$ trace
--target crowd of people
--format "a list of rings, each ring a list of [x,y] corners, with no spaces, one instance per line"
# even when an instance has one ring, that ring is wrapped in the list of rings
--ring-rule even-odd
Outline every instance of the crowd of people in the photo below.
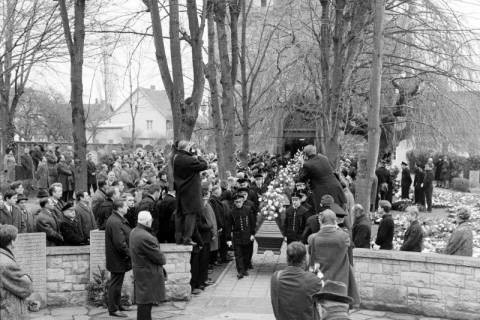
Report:
[[[32,156],[27,148],[23,153],[31,164],[31,174],[23,175],[21,180],[10,181],[9,187],[0,198],[0,224],[15,226],[16,233],[45,232],[48,246],[89,244],[90,231],[98,229],[105,231],[107,269],[111,274],[108,286],[108,309],[111,316],[126,317],[122,311],[129,309],[120,303],[121,288],[125,272],[133,268],[139,319],[149,319],[152,305],[165,300],[165,257],[161,252],[159,243],[174,243],[192,246],[191,263],[191,280],[192,294],[197,295],[213,283],[209,277],[209,269],[231,260],[229,250],[234,252],[238,280],[248,276],[252,265],[253,245],[259,225],[260,198],[286,160],[280,156],[272,156],[267,153],[252,154],[246,164],[239,163],[236,174],[220,179],[215,154],[204,155],[188,141],[178,141],[167,155],[161,152],[111,153],[95,162],[92,154],[88,155],[87,169],[88,189],[75,192],[75,165],[72,151],[51,147],[44,151],[36,145]],[[325,290],[331,288],[342,291],[340,301],[325,304],[342,313],[350,306],[360,303],[353,272],[353,247],[392,250],[395,226],[391,213],[393,187],[390,172],[382,160],[377,171],[376,206],[382,218],[375,239],[371,234],[370,210],[366,210],[354,200],[356,167],[346,158],[335,171],[327,157],[317,153],[315,146],[309,145],[303,151],[305,157],[289,198],[290,203],[278,218],[279,227],[288,245],[287,254],[289,264],[293,267],[272,277],[272,303],[281,316],[276,319],[291,319],[282,299],[295,299],[281,294],[289,291],[294,294],[289,278],[300,279],[308,289],[301,294],[309,294],[308,302],[312,301],[311,292],[317,293],[320,300],[329,295]],[[419,210],[415,205],[407,209],[408,225],[401,250],[410,251],[422,251],[423,234],[418,219]],[[463,224],[453,235],[446,252],[452,254],[470,255],[468,224]],[[411,176],[405,163],[402,174],[402,196],[409,196]],[[27,204],[26,189],[37,190],[38,208],[32,210],[32,203]],[[459,225],[468,220],[469,211],[462,210],[459,214]],[[328,283],[320,288],[318,281],[311,281],[312,275],[316,279],[325,279]],[[427,178],[423,177],[421,188],[426,190]],[[427,164],[425,172],[433,171],[433,166]],[[310,262],[306,263],[306,246],[307,244]],[[431,201],[427,197],[427,208],[431,209]],[[7,179],[13,177],[7,169]]]

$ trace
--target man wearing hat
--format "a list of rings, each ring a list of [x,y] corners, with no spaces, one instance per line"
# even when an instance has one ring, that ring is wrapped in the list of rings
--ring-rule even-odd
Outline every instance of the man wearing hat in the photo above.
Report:
[[[322,320],[346,320],[351,319],[348,313],[349,309],[349,305],[353,304],[353,299],[347,295],[347,286],[343,282],[327,280],[321,290],[313,295],[313,299],[321,305],[322,309],[321,316],[320,314]]]
[[[305,227],[307,218],[307,214],[308,210],[301,205],[301,195],[298,193],[293,193],[291,199],[291,205],[287,209],[285,215],[285,219],[283,228],[284,235],[288,245],[289,244],[294,241],[302,241],[302,237]]]
[[[456,217],[457,227],[453,232],[451,236],[448,241],[447,245],[445,249],[445,254],[461,256],[467,256],[471,257],[473,253],[473,235],[472,226],[468,222],[470,218],[470,212],[467,208],[463,207],[458,209]]]
[[[313,200],[316,212],[319,212],[322,196],[329,193],[333,198],[335,203],[342,207],[347,203],[346,198],[340,183],[333,173],[333,170],[327,157],[323,155],[317,154],[316,147],[312,145],[308,145],[303,149],[307,159],[304,163],[299,175],[296,180],[305,182],[309,179],[313,196]]]
[[[17,205],[21,212],[21,223],[22,229],[18,231],[20,232],[18,233],[31,233],[36,232],[35,222],[34,219],[33,215],[28,209],[26,205],[28,199],[25,195],[21,194],[20,194],[18,195],[17,196]]]
[[[54,203],[51,197],[41,197],[39,200],[40,210],[36,216],[36,232],[44,232],[46,235],[46,245],[51,246],[62,245],[64,240],[60,230],[61,220],[58,220],[57,216],[53,213],[54,207]],[[39,191],[39,196],[41,195]]]
[[[63,220],[60,227],[61,233],[64,239],[64,245],[75,246],[87,244],[87,239],[84,234],[79,221],[76,216],[75,209],[72,202],[67,202],[62,209],[63,216]]]
[[[249,189],[244,187],[242,187],[237,190],[237,194],[241,195],[244,199],[244,204],[242,205],[246,208],[249,208],[252,221],[253,224],[256,228],[257,221],[258,205],[253,202],[253,201],[249,199]],[[253,241],[249,243],[249,249],[248,258],[247,269],[253,269],[252,261],[254,245]]]
[[[227,244],[232,247],[232,239],[233,243],[237,273],[237,278],[240,279],[248,275],[247,269],[250,262],[250,248],[254,241],[255,227],[255,221],[250,207],[244,205],[245,197],[243,194],[237,193],[234,197],[234,204],[231,213],[228,217],[227,230]]]
[[[381,200],[388,200],[389,187],[391,184],[391,178],[389,170],[386,168],[386,164],[385,160],[381,160],[375,172],[376,176],[378,180],[377,189],[377,204],[376,209],[378,206],[378,201]]]
[[[402,168],[401,187],[401,198],[404,199],[409,199],[409,193],[410,187],[412,183],[412,180],[410,171],[406,162],[402,162],[401,164]]]
[[[311,236],[308,241],[310,254],[310,261],[309,265],[312,267],[319,263],[321,273],[323,273],[326,280],[338,281],[345,283],[348,289],[348,296],[354,299],[354,304],[359,304],[360,301],[355,279],[348,252],[351,243],[349,234],[337,227],[337,216],[332,210],[328,209],[322,212],[321,221],[321,227],[319,232]]]

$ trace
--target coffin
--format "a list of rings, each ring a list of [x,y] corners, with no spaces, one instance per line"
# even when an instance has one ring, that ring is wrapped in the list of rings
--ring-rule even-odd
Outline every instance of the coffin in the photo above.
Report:
[[[258,245],[257,250],[257,254],[262,254],[266,251],[272,251],[274,254],[279,255],[283,244],[284,238],[276,221],[272,220],[264,220],[262,223],[255,236],[255,239]]]

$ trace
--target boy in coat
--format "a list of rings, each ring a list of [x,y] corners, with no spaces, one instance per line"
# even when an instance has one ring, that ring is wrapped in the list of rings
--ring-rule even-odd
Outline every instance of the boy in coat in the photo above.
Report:
[[[285,221],[283,226],[283,230],[285,238],[288,244],[294,241],[302,241],[302,235],[305,228],[307,218],[307,214],[308,210],[301,205],[301,195],[297,193],[294,193],[291,198],[292,205],[287,208],[285,215]]]
[[[250,245],[254,240],[255,226],[250,207],[244,206],[245,199],[243,195],[237,193],[234,197],[234,206],[229,217],[229,221],[228,225],[231,229],[227,233],[227,242],[228,246],[232,246],[232,239],[233,243],[237,273],[237,278],[240,279],[248,275],[247,269],[249,262]]]
[[[153,304],[159,304],[165,300],[165,272],[162,266],[166,264],[165,255],[161,252],[160,245],[156,237],[151,234],[152,216],[148,211],[140,211],[138,214],[138,225],[131,231],[129,239],[130,249],[130,253],[132,261],[133,272],[135,280],[134,284],[135,288],[135,298],[137,306],[137,319],[147,320],[151,320],[151,310]]]

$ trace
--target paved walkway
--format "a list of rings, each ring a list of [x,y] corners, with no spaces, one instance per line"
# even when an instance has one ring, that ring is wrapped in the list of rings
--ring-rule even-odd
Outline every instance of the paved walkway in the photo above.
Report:
[[[276,270],[284,267],[285,256],[274,256],[270,251],[263,255],[254,255],[254,270],[251,270],[250,275],[240,280],[236,279],[236,272],[234,263],[229,264],[216,285],[209,287],[200,296],[194,296],[190,302],[170,302],[153,309],[153,319],[196,320],[275,320],[272,311],[270,301],[270,276]],[[102,319],[116,319],[109,316],[105,309],[82,307],[46,310],[31,315],[34,320],[79,320]],[[434,320],[439,318],[431,318],[402,314],[365,310],[358,310],[351,314],[353,320]],[[131,319],[135,319],[137,312],[127,312]]]

